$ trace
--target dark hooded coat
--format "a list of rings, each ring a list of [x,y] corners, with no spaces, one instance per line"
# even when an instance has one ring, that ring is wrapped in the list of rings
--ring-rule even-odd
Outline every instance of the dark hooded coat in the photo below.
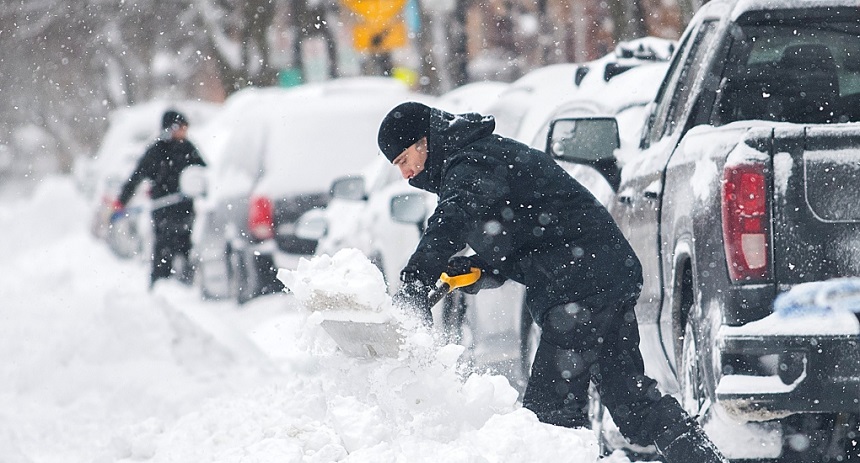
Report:
[[[425,232],[406,269],[414,269],[425,283],[433,282],[445,269],[449,258],[468,245],[491,265],[499,275],[524,284],[527,289],[527,304],[535,320],[541,324],[547,311],[555,306],[585,299],[610,304],[635,299],[642,284],[641,266],[634,252],[607,211],[589,191],[568,174],[546,154],[516,141],[493,134],[495,123],[493,118],[473,113],[456,115],[433,109],[428,140],[428,157],[423,171],[409,181],[414,186],[438,195],[438,206],[430,218]]]
[[[140,182],[145,179],[150,179],[152,183],[150,193],[151,199],[157,199],[180,191],[180,177],[182,172],[186,167],[194,165],[204,166],[206,165],[195,146],[189,140],[159,139],[147,149],[129,179],[123,187],[118,199],[123,204],[127,204]],[[192,210],[193,202],[189,200],[176,205],[167,207],[179,212],[183,211],[187,214]]]

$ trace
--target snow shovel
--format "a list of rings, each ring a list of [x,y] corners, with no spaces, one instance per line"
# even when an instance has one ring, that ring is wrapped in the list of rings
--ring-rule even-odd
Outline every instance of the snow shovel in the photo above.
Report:
[[[392,357],[397,356],[404,337],[401,324],[398,320],[390,318],[383,321],[366,321],[325,319],[321,322],[321,326],[327,333],[348,356],[363,358]],[[436,285],[428,294],[428,301],[429,307],[433,307],[447,294],[455,289],[471,285],[478,281],[481,276],[481,270],[473,266],[468,273],[452,276],[442,273]]]

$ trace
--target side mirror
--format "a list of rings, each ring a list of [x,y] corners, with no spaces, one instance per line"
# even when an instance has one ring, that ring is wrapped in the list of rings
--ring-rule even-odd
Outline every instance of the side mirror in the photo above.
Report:
[[[572,118],[558,119],[551,122],[547,138],[546,152],[554,158],[577,164],[586,165],[598,170],[616,191],[620,183],[620,171],[614,153],[620,146],[617,121],[611,117],[594,117],[592,118]]]
[[[297,220],[295,225],[296,227],[294,233],[296,237],[300,239],[318,241],[327,234],[327,220],[324,209],[314,208],[301,215]]]
[[[390,204],[390,213],[393,220],[400,223],[411,224],[418,226],[423,231],[424,222],[427,217],[427,206],[425,201],[425,197],[421,194],[408,193],[406,194],[400,194],[392,197]]]
[[[208,189],[208,184],[205,167],[196,165],[185,167],[180,175],[180,191],[186,195],[196,198],[206,197]]]
[[[333,181],[331,188],[331,194],[333,198],[357,201],[364,201],[368,199],[364,178],[360,177],[343,177]]]

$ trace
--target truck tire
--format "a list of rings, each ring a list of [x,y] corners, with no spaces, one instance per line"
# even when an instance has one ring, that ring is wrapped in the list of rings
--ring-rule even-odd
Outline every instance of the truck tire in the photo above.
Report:
[[[679,376],[679,381],[681,397],[681,402],[686,412],[692,416],[702,415],[703,412],[702,407],[705,402],[705,393],[703,385],[701,370],[699,366],[697,344],[693,322],[688,319],[684,330],[683,345],[681,359]]]

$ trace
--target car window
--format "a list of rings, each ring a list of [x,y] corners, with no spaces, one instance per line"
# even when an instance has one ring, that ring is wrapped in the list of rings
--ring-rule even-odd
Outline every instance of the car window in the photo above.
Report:
[[[860,53],[860,24],[847,18],[834,17],[800,23],[794,22],[759,23],[740,26],[729,59],[722,87],[723,96],[718,107],[719,123],[727,123],[739,120],[759,120],[801,123],[822,123],[856,121],[860,120],[860,62],[857,58]]]
[[[690,55],[684,68],[677,88],[670,109],[667,126],[664,135],[669,135],[674,133],[676,129],[686,121],[686,114],[691,103],[690,99],[693,94],[693,87],[700,82],[699,76],[706,59],[712,54],[706,51],[713,48],[713,43],[716,37],[717,21],[709,21],[704,23],[698,36],[691,49]]]
[[[673,134],[678,126],[684,122],[682,119],[684,115],[697,80],[691,76],[696,76],[704,63],[704,59],[710,54],[698,51],[703,48],[707,49],[715,41],[717,21],[706,21],[701,25],[686,50],[680,49],[669,72],[669,84],[662,89],[664,93],[659,96],[660,99],[655,110],[654,122],[650,128],[648,140],[654,142],[665,136]],[[682,55],[685,51],[687,55]]]
[[[662,134],[666,116],[671,98],[669,97],[674,90],[675,83],[681,71],[681,67],[682,58],[688,51],[690,40],[690,35],[687,35],[682,41],[678,49],[673,57],[665,78],[659,89],[655,98],[656,106],[652,114],[652,120],[648,128],[648,136],[645,141],[651,142],[656,141],[661,133]]]

